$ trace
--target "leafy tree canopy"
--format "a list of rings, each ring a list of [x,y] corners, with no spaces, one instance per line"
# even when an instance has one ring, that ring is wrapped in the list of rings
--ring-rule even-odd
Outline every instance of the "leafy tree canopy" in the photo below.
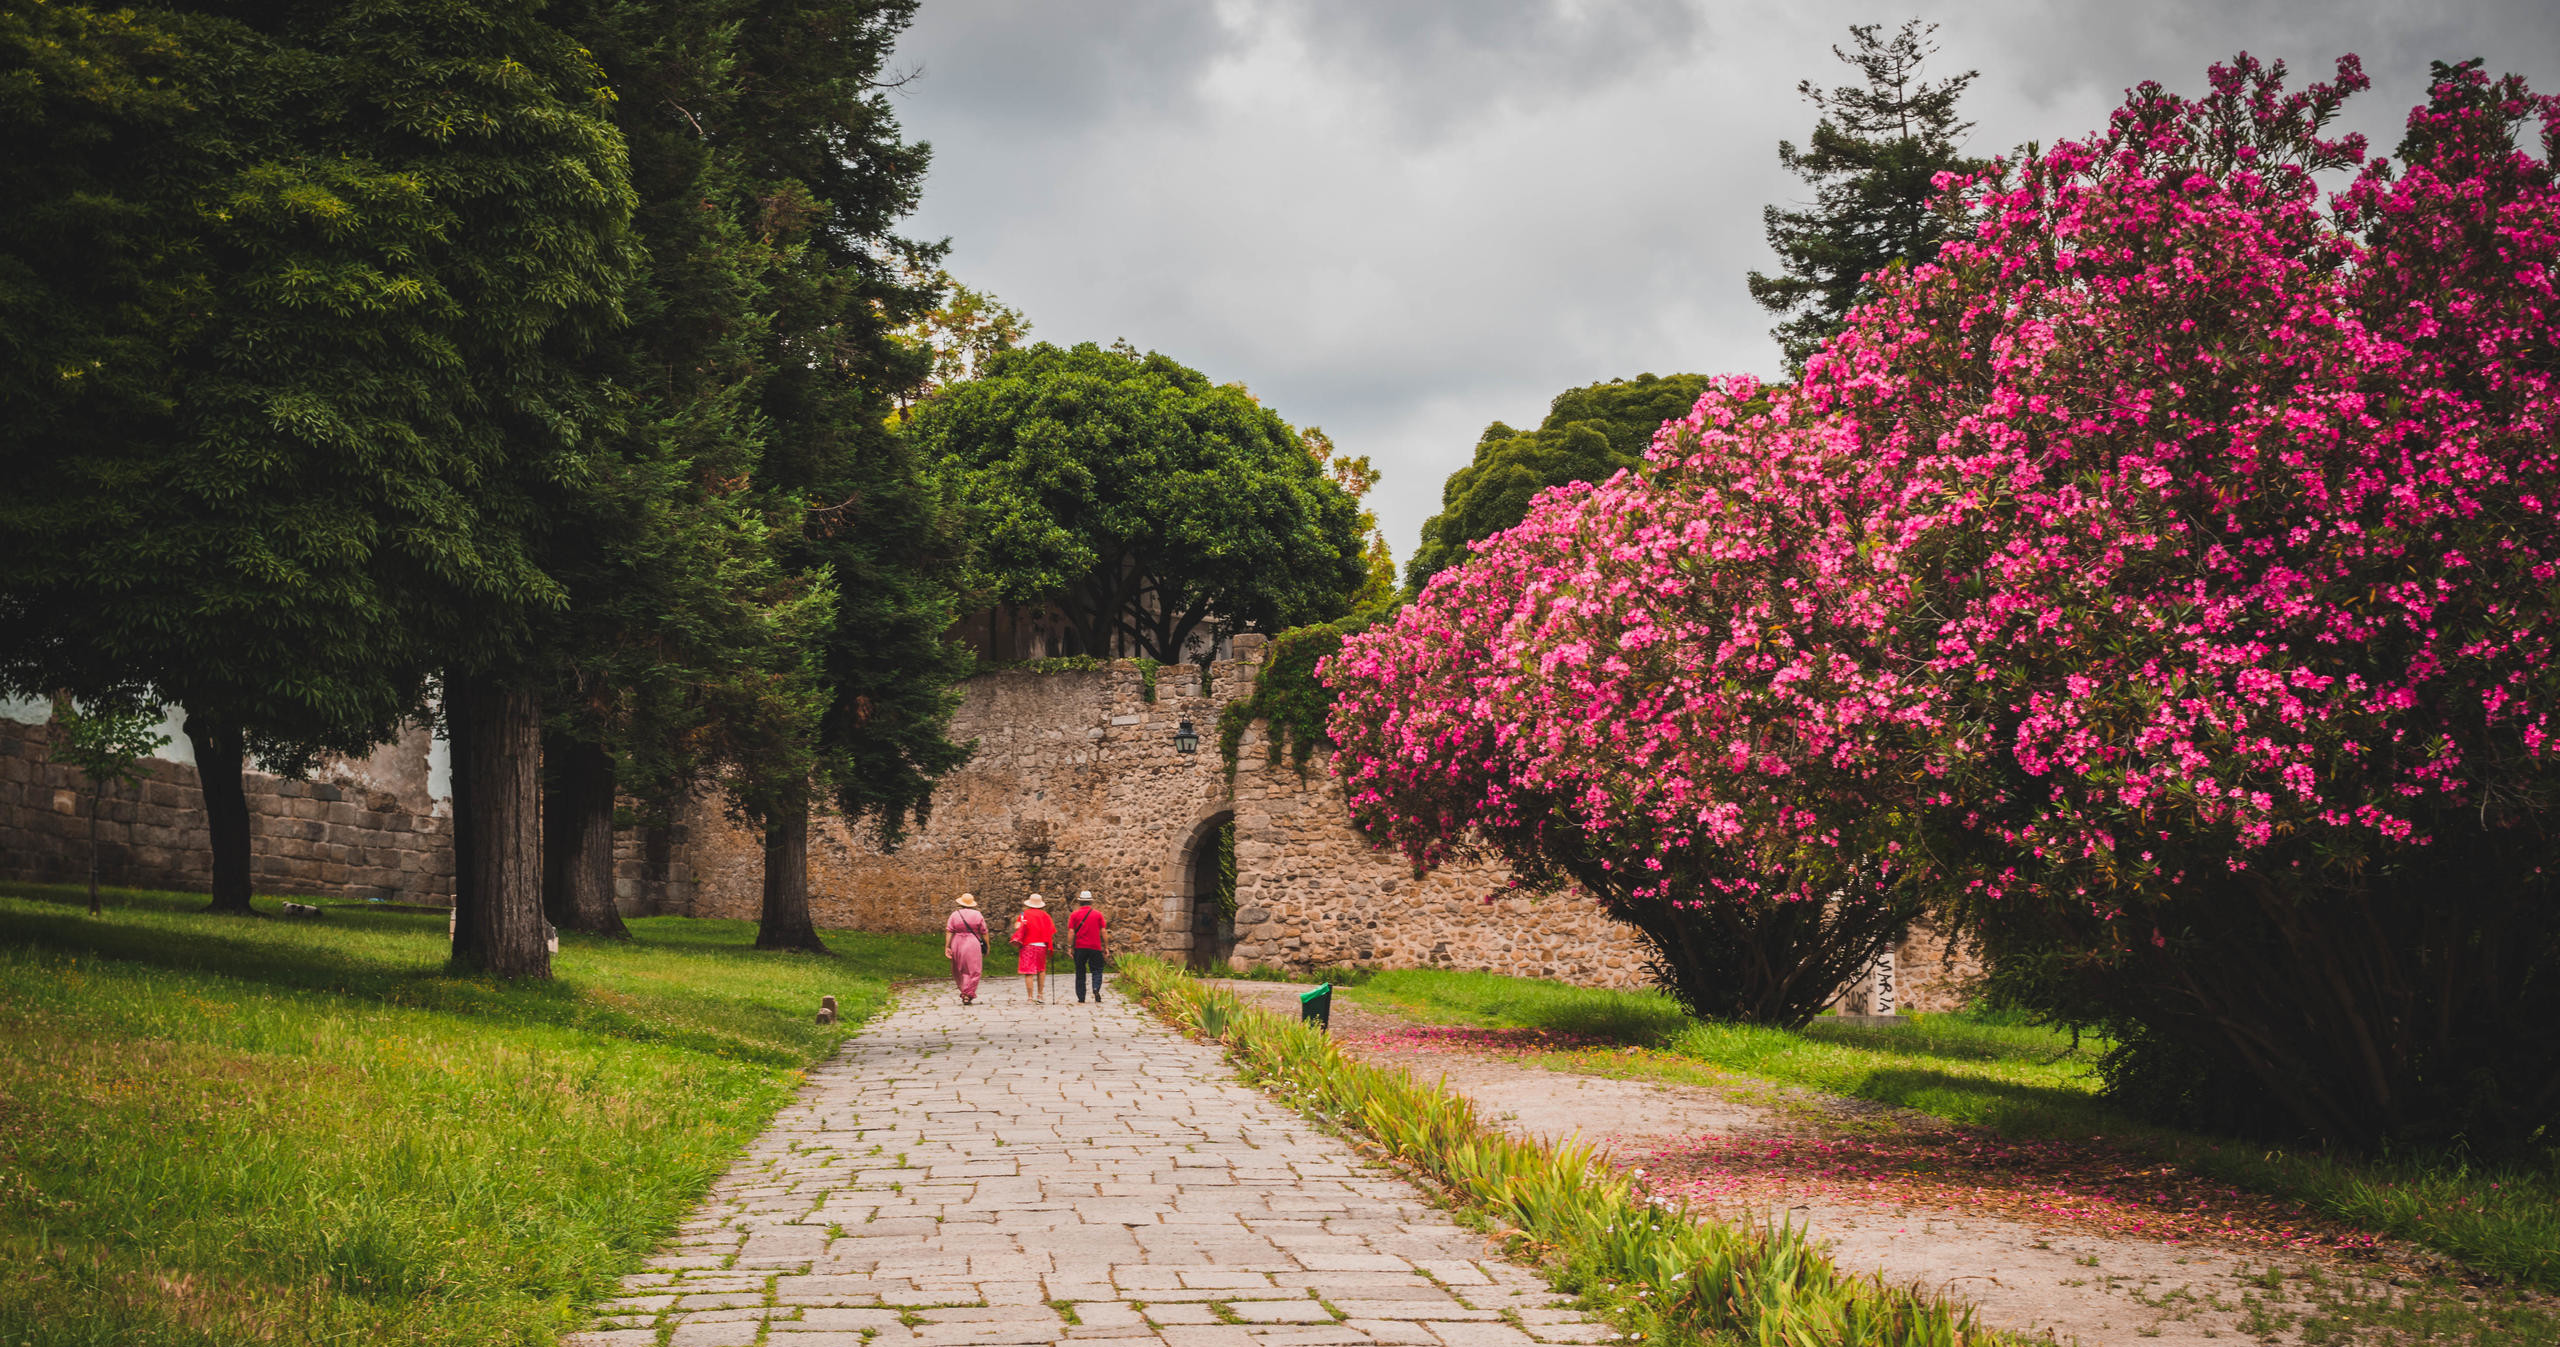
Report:
[[[916,393],[921,398],[939,389],[975,377],[997,353],[1018,348],[1031,329],[1030,321],[991,293],[974,289],[953,278],[947,270],[936,269],[930,276],[917,279],[945,297],[938,305],[898,333],[900,343],[928,351],[931,362],[931,375]],[[912,407],[912,401],[902,406],[902,412]]]
[[[0,169],[0,411],[10,426],[0,468],[12,487],[0,501],[0,679],[22,687],[95,688],[139,680],[196,711],[288,739],[362,746],[414,705],[427,670],[447,655],[492,659],[561,599],[531,550],[530,501],[575,477],[588,411],[557,354],[612,324],[629,264],[625,160],[595,67],[572,41],[515,6],[374,1],[107,12],[74,4],[10,8],[0,32],[11,118],[24,134]]]
[[[1400,597],[1396,587],[1394,559],[1374,511],[1364,500],[1382,476],[1368,455],[1341,454],[1322,428],[1311,425],[1301,429],[1300,437],[1334,484],[1354,500],[1364,502],[1355,523],[1360,537],[1364,539],[1362,558],[1364,579],[1353,601],[1354,613],[1374,613],[1392,606]]]
[[[1406,568],[1406,590],[1416,594],[1440,571],[1464,559],[1470,545],[1520,523],[1538,492],[1571,482],[1604,480],[1619,470],[1637,466],[1660,425],[1687,413],[1707,384],[1706,376],[1682,373],[1662,378],[1647,372],[1632,380],[1613,380],[1568,390],[1552,401],[1550,413],[1536,430],[1522,432],[1496,421],[1480,437],[1472,462],[1446,479],[1442,512],[1424,523],[1419,546]]]
[[[1850,308],[1872,293],[1870,278],[1893,264],[1916,265],[1933,259],[1952,218],[1933,209],[1938,174],[1975,172],[1982,164],[1958,152],[1971,123],[1959,121],[1955,105],[1978,71],[1931,83],[1920,78],[1936,26],[1913,19],[1886,39],[1877,24],[1851,25],[1855,52],[1832,48],[1837,59],[1858,69],[1864,82],[1823,92],[1804,80],[1798,90],[1822,114],[1806,147],[1780,142],[1780,162],[1816,190],[1809,209],[1764,208],[1767,239],[1785,266],[1780,276],[1749,273],[1749,292],[1766,310],[1789,318],[1773,331],[1793,371],[1845,324]]]
[[[617,94],[611,110],[628,144],[642,262],[624,295],[629,327],[585,359],[612,415],[582,488],[566,498],[544,562],[569,593],[568,611],[546,632],[551,669],[545,707],[556,750],[564,738],[613,752],[621,792],[654,803],[668,800],[708,774],[740,765],[805,777],[810,739],[824,698],[807,660],[808,646],[833,618],[834,594],[823,573],[793,574],[778,555],[804,504],[762,488],[767,421],[757,400],[774,367],[773,279],[796,265],[797,236],[765,218],[780,185],[757,177],[737,136],[782,89],[751,66],[735,0],[662,0],[642,7],[611,0],[579,0],[551,11],[598,63]]]
[[[1237,385],[1222,385],[1164,355],[1085,343],[1069,349],[1043,343],[992,358],[983,377],[948,389],[918,409],[912,432],[920,446],[943,461],[967,504],[989,596],[1007,602],[1055,601],[1085,653],[1125,653],[1176,660],[1193,634],[1214,629],[1272,631],[1348,612],[1369,576],[1357,502],[1293,428]]]
[[[110,696],[84,707],[65,694],[54,698],[52,720],[62,734],[51,750],[51,760],[72,765],[95,787],[130,784],[141,777],[140,763],[171,741],[157,732],[163,716],[159,707],[149,699],[127,695],[121,698]]]

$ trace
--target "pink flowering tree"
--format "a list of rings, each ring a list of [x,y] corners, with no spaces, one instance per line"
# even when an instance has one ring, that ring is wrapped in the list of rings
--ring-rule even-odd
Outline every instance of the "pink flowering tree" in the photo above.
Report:
[[[1912,797],[1886,744],[1911,745],[1913,699],[1889,687],[1841,681],[1872,664],[1873,614],[1799,612],[1797,594],[1840,556],[1801,519],[1828,512],[1869,513],[1892,483],[1851,436],[1817,432],[1766,444],[1731,430],[1761,410],[1746,379],[1710,390],[1675,453],[1658,449],[1653,471],[1549,492],[1522,525],[1479,546],[1473,562],[1439,576],[1389,627],[1351,638],[1324,672],[1338,696],[1331,723],[1356,822],[1425,869],[1471,848],[1497,852],[1530,889],[1580,888],[1643,936],[1657,981],[1699,1016],[1801,1025],[1906,930],[1922,891],[1898,855]]]
[[[2560,475],[2555,440],[2553,104],[2464,68],[2443,68],[2394,165],[2318,133],[2362,77],[2350,58],[2335,83],[2288,95],[2281,72],[2240,59],[2197,101],[2140,88],[2105,133],[1971,185],[1981,227],[1841,344],[1805,398],[1824,412],[1935,446],[1911,466],[1902,528],[1927,537],[1929,575],[1890,678],[1923,660],[1938,693],[1944,791],[1930,849],[1952,863],[1948,890],[2021,996],[2065,1015],[2112,1026],[2125,1045],[2109,1065],[2120,1097],[2189,1121],[2369,1145],[2391,1137],[2501,1139],[2560,1104],[2560,1040],[2518,1029],[2560,978],[2553,828]],[[2355,185],[2326,201],[2311,175],[2349,167]],[[2516,146],[2514,128],[2537,123],[2540,156]]]
[[[1976,223],[1931,265],[1898,275],[1759,417],[1715,393],[1656,442],[1651,475],[1550,498],[1423,597],[1396,627],[1345,648],[1336,734],[1363,822],[1426,863],[1473,835],[1566,872],[1673,874],[1602,898],[1626,909],[1746,893],[1827,905],[1923,890],[1978,933],[2011,995],[2119,1036],[2111,1081],[2121,1097],[2188,1120],[2370,1145],[2393,1137],[2514,1141],[2560,1104],[2560,1037],[2538,1006],[2560,988],[2560,877],[2554,874],[2560,607],[2560,200],[2552,170],[2560,107],[2475,66],[2443,67],[2393,160],[2322,132],[2364,78],[2350,57],[2331,83],[2289,93],[2281,69],[2239,58],[2196,100],[2142,86],[2099,134],[1949,186]]]

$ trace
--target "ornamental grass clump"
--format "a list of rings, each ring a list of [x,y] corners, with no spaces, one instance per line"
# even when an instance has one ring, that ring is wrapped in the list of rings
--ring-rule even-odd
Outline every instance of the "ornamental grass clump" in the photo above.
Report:
[[[1822,1344],[1826,1347],[1953,1347],[2012,1343],[2012,1336],[1975,1326],[1970,1308],[1873,1278],[1843,1274],[1792,1228],[1729,1224],[1647,1196],[1588,1147],[1520,1140],[1482,1123],[1469,1099],[1399,1071],[1344,1057],[1320,1030],[1249,1006],[1161,961],[1130,957],[1120,967],[1139,997],[1166,1019],[1223,1045],[1247,1076],[1391,1161],[1442,1185],[1519,1250],[1538,1256],[1561,1287],[1603,1305],[1646,1341]]]
[[[1757,950],[1764,967],[1740,975],[1781,1023],[1841,962],[1918,905],[1934,904],[1980,939],[2008,999],[2108,1035],[2111,1096],[2158,1119],[2364,1150],[2411,1144],[2530,1153],[2560,1104],[2560,1029],[2539,1008],[2560,979],[2560,750],[2551,717],[2560,704],[2560,293],[2560,102],[2465,65],[2441,67],[2394,160],[2321,132],[2366,80],[2353,57],[2306,91],[2242,55],[2193,100],[2141,85],[2102,133],[1945,182],[1944,208],[1968,217],[1930,265],[1892,272],[1788,390],[1726,379],[1657,439],[1645,471],[1555,493],[1324,669],[1341,693],[1333,728],[1359,822],[1424,865],[1489,844],[1534,882],[1571,878],[1653,940],[1671,989],[1704,1015],[1695,966]]]

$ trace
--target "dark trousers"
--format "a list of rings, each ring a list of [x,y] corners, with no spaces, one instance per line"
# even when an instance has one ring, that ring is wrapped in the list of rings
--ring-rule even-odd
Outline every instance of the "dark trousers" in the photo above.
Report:
[[[1089,970],[1090,974],[1093,1000],[1100,1001],[1103,982],[1104,952],[1096,949],[1077,948],[1073,951],[1077,1001],[1086,1001],[1086,982]]]

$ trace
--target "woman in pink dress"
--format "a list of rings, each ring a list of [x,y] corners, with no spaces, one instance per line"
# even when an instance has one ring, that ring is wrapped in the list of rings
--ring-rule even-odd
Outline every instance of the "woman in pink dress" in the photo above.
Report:
[[[946,921],[945,953],[952,963],[955,982],[963,1005],[973,1004],[983,972],[988,927],[973,895],[964,893],[958,900],[956,909]]]

